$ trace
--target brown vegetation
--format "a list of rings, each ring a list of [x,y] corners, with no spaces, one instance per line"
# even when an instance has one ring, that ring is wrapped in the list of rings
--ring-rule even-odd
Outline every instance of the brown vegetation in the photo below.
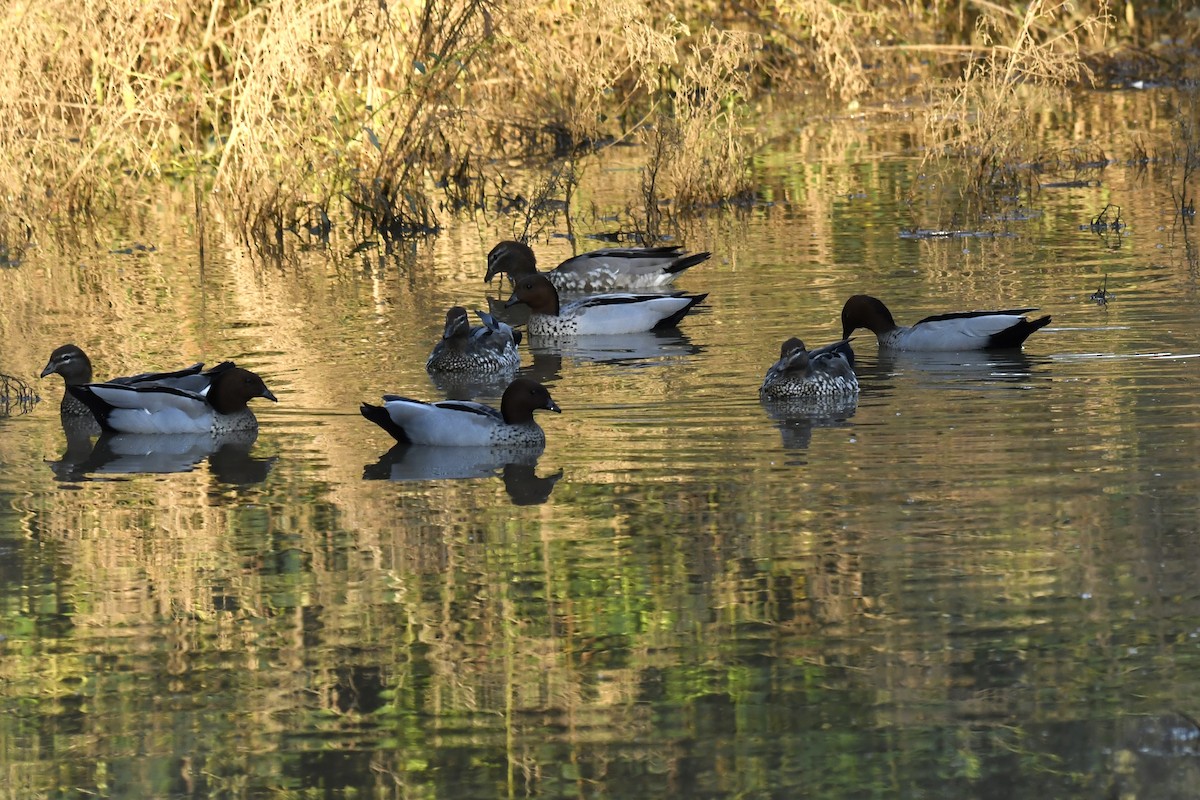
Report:
[[[504,165],[514,159],[543,166],[616,140],[646,145],[639,227],[654,234],[665,210],[697,209],[750,194],[747,161],[757,142],[750,118],[757,97],[819,93],[850,102],[922,94],[929,102],[927,131],[938,155],[971,156],[966,183],[984,186],[1031,149],[1022,129],[1034,93],[1087,82],[1090,62],[1106,53],[1107,6],[1102,2],[1085,14],[1062,2],[1032,2],[1022,15],[992,3],[841,5],[824,0],[750,0],[728,6],[701,2],[673,5],[645,0],[516,0],[501,4],[478,0],[402,0],[386,3],[213,0],[206,6],[147,0],[80,5],[53,0],[10,4],[0,14],[5,82],[0,91],[0,178],[11,215],[74,214],[128,201],[146,180],[192,181],[213,210],[236,219],[245,235],[268,240],[291,228],[322,235],[333,211],[348,208],[362,228],[393,236],[435,230],[444,212],[504,205]],[[1123,19],[1126,42],[1145,32],[1131,19]]]

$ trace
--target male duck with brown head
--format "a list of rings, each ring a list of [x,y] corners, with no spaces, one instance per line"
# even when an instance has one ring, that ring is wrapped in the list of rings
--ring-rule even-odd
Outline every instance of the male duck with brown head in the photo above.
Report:
[[[636,294],[618,293],[593,295],[562,303],[554,286],[543,274],[525,275],[516,281],[514,291],[506,306],[525,304],[532,310],[526,328],[531,336],[558,337],[635,333],[674,328],[708,294],[690,295],[680,292],[665,294]]]
[[[847,300],[842,311],[843,337],[847,338],[857,328],[867,328],[875,334],[880,347],[906,351],[941,352],[1020,348],[1028,337],[1051,321],[1049,315],[1030,320],[1025,315],[1037,308],[1024,308],[1007,310],[959,312],[930,316],[909,327],[897,325],[888,309],[879,299],[866,295],[854,295]]]
[[[384,429],[399,442],[406,444],[440,446],[483,447],[499,446],[516,447],[542,447],[545,443],[545,434],[534,419],[534,410],[543,409],[559,413],[560,409],[543,385],[531,379],[522,377],[511,382],[504,392],[499,410],[477,402],[452,400],[429,403],[395,395],[384,395],[382,407],[362,402],[360,410],[364,417]]]
[[[60,404],[60,414],[70,417],[91,417],[91,410],[69,392],[68,387],[91,383],[93,379],[93,368],[89,358],[82,349],[73,344],[65,344],[54,350],[39,377],[44,378],[55,373],[60,374],[64,381],[64,394]],[[199,374],[203,368],[203,363],[199,363],[175,372],[147,373],[110,379],[108,383],[126,385],[170,380]]]
[[[575,293],[620,290],[637,290],[659,288],[670,285],[678,275],[687,269],[708,259],[711,254],[707,252],[687,254],[678,245],[648,248],[609,248],[592,251],[570,258],[544,274],[555,286],[558,291]],[[489,252],[485,281],[490,283],[497,274],[507,273],[512,284],[522,277],[538,273],[535,253],[528,245],[517,241],[502,241]]]
[[[231,362],[224,362],[203,373],[155,382],[140,382],[130,385],[112,383],[75,385],[68,386],[68,391],[89,408],[104,430],[112,432],[154,434],[216,434],[257,428],[257,420],[248,406],[249,400],[260,397],[276,402],[276,398],[258,375]]]

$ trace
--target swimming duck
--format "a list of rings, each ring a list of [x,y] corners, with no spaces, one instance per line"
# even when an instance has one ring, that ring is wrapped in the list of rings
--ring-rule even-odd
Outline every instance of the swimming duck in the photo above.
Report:
[[[68,391],[89,408],[105,431],[147,434],[210,433],[214,434],[257,428],[257,420],[247,404],[250,399],[260,397],[276,402],[276,398],[258,375],[230,362],[223,362],[206,372],[159,381],[146,381],[133,384],[97,383],[68,386]]]
[[[448,310],[442,339],[435,346],[426,363],[426,370],[432,372],[491,372],[517,369],[521,363],[517,347],[522,335],[510,326],[485,312],[476,312],[484,325],[470,328],[466,310],[459,305]]]
[[[674,328],[694,306],[706,298],[708,294],[693,295],[677,292],[663,295],[619,293],[592,295],[561,304],[557,290],[546,276],[537,273],[519,278],[507,306],[523,303],[532,309],[526,328],[531,335],[551,337],[562,336],[635,333]]]
[[[568,259],[551,271],[544,273],[560,292],[588,292],[658,288],[670,285],[679,273],[711,257],[709,251],[692,254],[683,253],[680,246],[663,246],[650,248],[609,248],[592,251]],[[490,283],[497,274],[507,273],[511,284],[524,275],[537,274],[536,257],[528,245],[515,241],[502,241],[489,252],[485,281]]]
[[[847,300],[842,311],[843,337],[848,337],[857,328],[866,328],[875,333],[880,347],[909,351],[958,351],[1019,348],[1030,335],[1052,321],[1048,315],[1030,321],[1025,314],[1037,308],[1026,308],[996,311],[958,312],[927,317],[910,327],[898,326],[886,306],[876,298],[866,295],[854,295]]]
[[[859,390],[858,380],[852,368],[853,352],[847,339],[809,351],[802,340],[793,336],[782,344],[779,360],[768,369],[760,390],[760,397],[770,400],[842,396],[856,394]]]
[[[91,410],[71,394],[67,387],[91,383],[93,379],[93,368],[89,358],[82,349],[72,343],[55,348],[40,375],[41,379],[58,372],[64,379],[64,394],[60,404],[60,414],[69,417],[91,417]],[[173,379],[199,374],[203,368],[203,363],[199,363],[175,372],[146,373],[130,376],[113,378],[108,383],[125,385]]]
[[[543,385],[529,378],[520,377],[512,381],[504,391],[499,410],[478,402],[452,400],[430,403],[394,395],[384,395],[382,407],[362,402],[360,411],[366,419],[380,426],[399,442],[407,444],[444,446],[481,446],[542,447],[545,443],[544,433],[533,417],[534,409],[545,409],[558,413],[562,412]]]

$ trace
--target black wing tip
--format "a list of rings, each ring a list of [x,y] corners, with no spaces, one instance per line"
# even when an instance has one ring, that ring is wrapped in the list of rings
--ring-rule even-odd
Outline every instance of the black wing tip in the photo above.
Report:
[[[705,293],[689,297],[690,302],[685,306],[669,316],[659,321],[653,328],[653,330],[663,330],[677,327],[678,325],[688,313],[707,297],[709,293]]]
[[[1009,328],[993,336],[987,349],[1016,349],[1021,348],[1023,344],[1033,333],[1049,324],[1052,318],[1049,314],[1033,320],[1023,320]]]
[[[412,442],[401,426],[397,425],[388,412],[386,408],[363,402],[360,406],[360,412],[364,418],[382,428],[401,444],[411,444]]]
[[[711,252],[704,251],[693,254],[684,255],[667,267],[665,271],[670,274],[676,274],[681,272],[705,261],[711,257]]]
[[[108,415],[115,408],[93,392],[90,385],[69,385],[65,388],[74,397],[86,406],[104,431],[109,432],[118,432],[108,423]]]

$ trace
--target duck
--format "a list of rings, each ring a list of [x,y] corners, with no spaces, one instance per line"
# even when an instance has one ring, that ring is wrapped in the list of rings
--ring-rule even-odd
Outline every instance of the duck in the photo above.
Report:
[[[517,347],[521,339],[521,333],[487,312],[475,311],[483,324],[475,327],[470,326],[466,309],[461,306],[454,306],[448,310],[442,339],[436,344],[426,363],[426,369],[430,372],[493,372],[515,370],[520,366],[520,358]]]
[[[906,351],[942,352],[1020,348],[1028,337],[1051,321],[1049,314],[1030,321],[1026,315],[1037,308],[947,313],[925,318],[910,327],[898,326],[889,310],[880,300],[868,295],[854,295],[847,300],[842,311],[843,338],[848,338],[857,328],[867,328],[875,334],[880,347]]]
[[[384,395],[382,407],[363,402],[359,408],[363,417],[381,427],[402,444],[468,447],[544,447],[545,434],[534,418],[534,410],[541,409],[562,413],[546,387],[531,378],[519,377],[510,382],[502,396],[499,410],[478,402],[454,400],[426,402],[395,395]]]
[[[530,335],[548,337],[636,333],[673,328],[708,294],[691,295],[681,292],[662,294],[611,293],[586,296],[563,304],[553,283],[544,275],[537,273],[520,277],[506,306],[527,304],[531,311],[526,327]]]
[[[661,246],[648,248],[608,248],[587,252],[568,259],[552,270],[544,273],[560,292],[596,292],[616,290],[642,290],[669,286],[683,271],[706,260],[712,255],[708,252],[685,253],[680,246]],[[537,274],[536,255],[526,243],[508,240],[500,242],[489,253],[485,282],[489,283],[499,273],[507,273],[511,284],[524,275]]]
[[[202,373],[156,381],[141,381],[133,384],[95,383],[68,386],[68,390],[75,398],[88,407],[104,431],[143,434],[221,434],[233,431],[257,429],[257,419],[248,406],[249,400],[261,397],[277,403],[276,397],[257,374],[226,361]]]
[[[81,348],[73,344],[65,344],[55,349],[40,374],[41,379],[55,373],[60,374],[64,381],[64,393],[60,405],[60,414],[65,417],[79,417],[90,418],[92,413],[88,407],[70,393],[69,387],[87,384],[93,382],[93,367],[89,358]],[[130,376],[111,378],[108,383],[125,385],[168,380],[199,374],[204,366],[202,362],[173,372],[145,373]]]
[[[760,396],[767,400],[828,397],[852,395],[859,393],[859,384],[853,368],[853,354],[848,338],[810,351],[801,339],[792,337],[782,343],[779,360],[768,369],[760,390]]]

